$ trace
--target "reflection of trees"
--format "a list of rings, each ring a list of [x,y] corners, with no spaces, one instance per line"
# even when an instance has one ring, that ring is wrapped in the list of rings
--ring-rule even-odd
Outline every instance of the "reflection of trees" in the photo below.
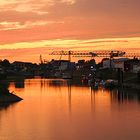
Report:
[[[67,81],[68,91],[68,102],[69,112],[71,115],[71,81]]]
[[[9,89],[8,91],[9,83],[10,82],[2,81],[1,80],[0,87],[0,95],[7,94],[9,94]]]
[[[95,109],[96,101],[95,103],[96,99],[95,101],[96,97],[95,99],[96,90],[95,90],[91,87],[90,86],[91,96],[91,111],[94,111]]]
[[[21,79],[17,79],[14,81],[16,89],[17,88],[24,88],[25,86],[25,82],[24,84],[25,81],[22,77]]]
[[[0,103],[0,111],[5,110],[6,110],[10,107],[14,106],[16,103],[8,103],[4,102],[6,103]]]
[[[0,81],[1,82],[0,85],[0,99],[2,97],[3,99],[3,95],[8,94],[9,96],[10,93],[8,89],[10,84],[8,81]],[[6,110],[10,105],[14,104],[14,103],[0,102],[0,111],[4,109]]]
[[[49,81],[49,86],[66,86],[66,81],[60,80],[53,80]]]
[[[140,94],[136,91],[134,91],[128,90],[119,89],[117,90],[110,91],[110,94],[112,102],[118,101],[116,102],[120,103],[133,102],[135,101],[140,102]]]
[[[123,104],[131,102],[139,102],[140,104],[140,96],[139,91],[130,90],[130,89],[128,90],[124,89],[120,89],[110,90],[102,89],[104,95],[105,93],[108,94],[110,97],[112,105],[114,103],[116,103]],[[96,103],[96,94],[98,95],[101,91],[101,89],[97,90],[95,90],[91,88],[91,105],[93,110],[93,106],[97,105],[96,104],[95,101]]]

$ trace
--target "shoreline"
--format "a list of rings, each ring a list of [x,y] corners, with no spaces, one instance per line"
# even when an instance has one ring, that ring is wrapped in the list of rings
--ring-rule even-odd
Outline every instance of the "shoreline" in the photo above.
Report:
[[[131,83],[124,83],[123,86],[125,89],[129,89],[140,90],[140,85],[139,84]]]
[[[22,100],[23,100],[23,99],[12,93],[8,93],[10,94],[4,94],[0,95],[0,103],[9,103],[7,104],[11,103],[18,102]]]
[[[140,90],[140,83],[134,83],[135,79],[134,81],[125,82],[124,81],[123,86],[125,89],[129,89]],[[26,79],[31,78],[31,79],[36,77],[30,77],[16,76],[12,76],[14,77],[9,77],[6,79],[2,81],[12,81],[17,80],[21,79],[20,80],[24,79],[28,78]],[[81,77],[80,76],[76,77],[77,76],[74,77],[70,80],[74,83],[79,83],[80,85],[81,81],[80,83]],[[47,78],[43,77],[43,78],[48,79],[53,79],[51,78]],[[58,78],[53,78],[56,79]],[[12,94],[11,92],[10,94]]]

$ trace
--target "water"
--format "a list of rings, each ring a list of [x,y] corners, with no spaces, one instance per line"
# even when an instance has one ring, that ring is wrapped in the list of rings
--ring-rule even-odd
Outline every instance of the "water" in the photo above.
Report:
[[[102,89],[97,90],[93,91],[88,87],[73,85],[70,86],[69,82],[62,80],[33,79],[26,79],[28,80],[22,81],[11,82],[9,87],[10,91],[14,91],[17,95],[23,98],[24,100],[20,102],[4,107],[0,107],[0,140],[136,140],[140,139],[140,132],[139,134],[140,126],[140,95],[132,91],[131,93],[126,92],[125,94],[119,93],[116,91],[109,91]]]

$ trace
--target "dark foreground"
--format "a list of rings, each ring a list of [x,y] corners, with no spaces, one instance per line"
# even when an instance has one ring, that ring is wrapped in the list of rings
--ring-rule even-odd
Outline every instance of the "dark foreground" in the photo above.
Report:
[[[2,103],[6,104],[4,103],[10,103],[17,102],[23,100],[22,98],[18,97],[19,96],[12,94],[14,93],[10,93],[8,94],[4,94],[0,95],[0,104],[4,104]]]

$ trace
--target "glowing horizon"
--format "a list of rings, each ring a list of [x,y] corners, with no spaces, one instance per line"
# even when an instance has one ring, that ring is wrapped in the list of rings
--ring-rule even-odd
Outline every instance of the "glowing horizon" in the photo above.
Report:
[[[52,58],[57,59],[60,57],[58,56],[50,56],[49,53],[53,52],[51,51],[60,50],[58,51],[65,50],[82,51],[87,50],[95,52],[93,51],[97,50],[119,50],[127,52],[136,52],[140,51],[139,45],[140,41],[140,37],[134,37],[132,38],[114,38],[98,39],[78,40],[65,40],[61,39],[51,40],[44,40],[36,42],[27,42],[8,44],[4,45],[0,45],[0,50],[2,53],[1,57],[0,55],[1,60],[3,58],[11,60],[9,61],[14,61],[18,60],[23,61],[39,62],[39,56],[42,55],[43,55],[44,59],[51,60]]]

